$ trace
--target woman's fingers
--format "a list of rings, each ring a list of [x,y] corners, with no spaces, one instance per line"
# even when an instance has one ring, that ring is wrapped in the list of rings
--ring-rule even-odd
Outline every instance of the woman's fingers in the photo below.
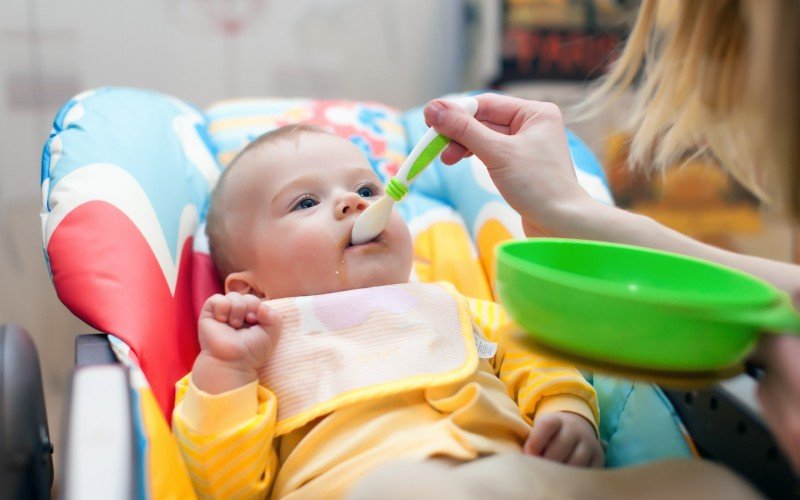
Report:
[[[446,165],[453,165],[471,153],[463,146],[453,140],[441,154],[440,159]]]
[[[473,156],[473,152],[468,149],[456,141],[451,141],[447,148],[441,153],[441,161],[446,165],[452,165],[467,157]],[[481,124],[490,129],[501,134],[508,135],[510,134],[510,130],[508,126],[487,122],[481,122]]]
[[[445,100],[433,100],[426,106],[424,112],[426,121],[440,133],[448,137],[466,150],[471,151],[482,158],[489,158],[497,152],[498,144],[505,136],[497,133],[477,120],[459,105]],[[455,147],[451,152],[446,155],[445,159],[460,158],[464,155],[457,156]]]
[[[796,472],[800,473],[800,362],[800,339],[792,335],[764,335],[759,347],[761,358],[765,366],[765,376],[759,381],[758,395],[765,417],[777,440]]]
[[[479,104],[475,117],[478,120],[508,127],[526,116],[527,112],[537,104],[537,101],[532,101],[505,95],[486,93],[475,97]]]

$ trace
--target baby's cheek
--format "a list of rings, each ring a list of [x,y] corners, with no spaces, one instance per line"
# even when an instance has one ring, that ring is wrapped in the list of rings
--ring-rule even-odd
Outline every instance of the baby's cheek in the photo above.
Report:
[[[313,270],[316,272],[323,268],[329,268],[335,264],[336,256],[342,252],[337,251],[336,244],[331,238],[320,234],[307,234],[297,239],[290,246],[288,259],[301,269]]]
[[[413,260],[413,244],[409,228],[399,214],[395,213],[390,223],[393,235],[392,251],[398,261],[397,264],[406,274],[406,279],[410,273]]]
[[[285,270],[292,270],[292,272],[306,268],[314,262],[313,258],[314,252],[313,248],[307,243],[301,243],[300,245],[287,249],[285,255],[280,264]]]

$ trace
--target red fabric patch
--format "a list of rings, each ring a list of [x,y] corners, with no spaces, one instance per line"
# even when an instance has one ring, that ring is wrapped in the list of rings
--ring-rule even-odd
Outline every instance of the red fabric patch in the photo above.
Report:
[[[116,207],[101,201],[92,201],[77,207],[63,219],[51,237],[47,250],[55,286],[60,299],[71,311],[94,328],[119,337],[129,345],[139,359],[141,367],[167,420],[171,422],[175,382],[190,371],[199,349],[196,328],[197,322],[192,307],[191,237],[184,242],[174,297],[150,247],[132,221]]]
[[[224,288],[218,277],[212,258],[209,254],[198,252],[192,253],[193,290],[192,294],[193,302],[193,310],[196,318],[198,318],[204,304],[208,298],[217,293],[224,294]]]

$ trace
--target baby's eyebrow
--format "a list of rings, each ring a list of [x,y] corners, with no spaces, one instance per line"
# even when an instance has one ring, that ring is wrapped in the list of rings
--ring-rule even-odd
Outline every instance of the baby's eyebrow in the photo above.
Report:
[[[351,173],[355,176],[355,175],[373,177],[371,178],[379,179],[378,175],[376,174],[374,170],[370,168],[359,167],[355,167],[351,169]]]
[[[369,174],[375,174],[374,170],[373,169],[360,166],[354,166],[349,168],[349,169],[352,173]]]
[[[291,192],[314,182],[319,182],[319,177],[316,175],[310,174],[306,174],[294,179],[279,189],[273,198],[271,203],[275,203],[283,197],[287,192]]]

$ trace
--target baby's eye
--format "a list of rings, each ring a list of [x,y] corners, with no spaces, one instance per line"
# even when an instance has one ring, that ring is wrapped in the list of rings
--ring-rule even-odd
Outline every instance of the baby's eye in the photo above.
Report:
[[[374,195],[373,189],[367,186],[359,188],[357,192],[359,196],[366,198],[371,197]]]
[[[310,198],[304,198],[295,205],[294,210],[301,210],[311,208],[316,205],[317,205],[317,203],[314,199]]]

